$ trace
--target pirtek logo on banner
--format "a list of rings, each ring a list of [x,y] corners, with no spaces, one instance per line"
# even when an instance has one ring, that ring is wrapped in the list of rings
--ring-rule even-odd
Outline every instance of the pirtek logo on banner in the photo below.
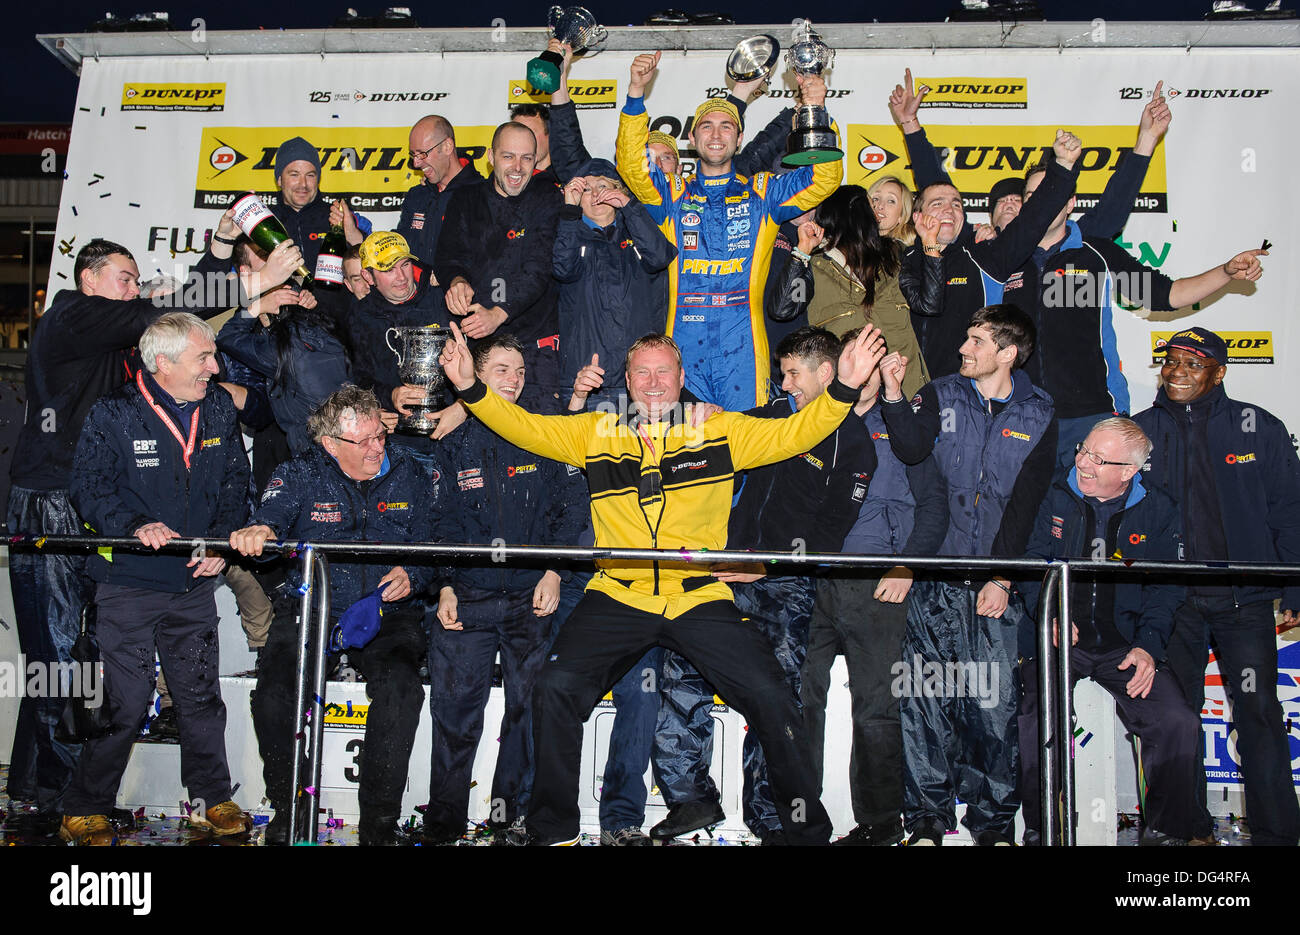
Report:
[[[987,210],[987,194],[999,179],[1022,175],[1044,158],[1051,158],[1056,126],[949,126],[928,124],[926,128],[929,141],[941,152],[944,167],[964,197],[968,210]],[[901,131],[894,125],[850,125],[845,134],[849,184],[871,185],[877,173],[896,175],[915,188]],[[1134,134],[1133,126],[1094,125],[1070,127],[1084,143],[1077,189],[1080,210],[1091,206],[1106,186],[1123,155],[1132,149]],[[1167,212],[1166,146],[1157,147],[1133,210],[1137,212]]]
[[[226,87],[225,83],[197,84],[180,84],[129,83],[123,85],[121,111],[160,111],[211,112],[224,110]]]
[[[1223,338],[1228,348],[1228,362],[1243,364],[1275,364],[1273,336],[1271,332],[1236,332],[1218,331],[1219,336]],[[1175,332],[1151,332],[1152,364],[1159,365],[1164,363],[1165,355],[1162,349]]]
[[[201,131],[194,203],[195,208],[225,208],[238,196],[250,191],[275,194],[274,154],[282,142],[299,135],[316,146],[322,163],[320,189],[331,197],[346,198],[354,209],[399,210],[406,191],[421,180],[421,173],[409,167],[408,142],[409,127],[207,127]],[[457,151],[472,162],[481,175],[488,172],[486,157],[494,127],[457,125]]]
[[[914,87],[925,85],[932,89],[920,103],[921,108],[985,109],[1027,109],[1027,79],[1023,77],[943,77],[939,78],[914,78]]]
[[[569,92],[576,109],[613,109],[618,105],[617,82],[614,78],[606,80],[573,80],[569,82]],[[507,106],[525,103],[549,104],[552,96],[537,91],[526,81],[512,79],[509,83]]]

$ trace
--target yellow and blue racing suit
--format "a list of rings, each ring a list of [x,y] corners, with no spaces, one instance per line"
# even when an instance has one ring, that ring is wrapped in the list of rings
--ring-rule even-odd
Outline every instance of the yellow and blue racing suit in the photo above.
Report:
[[[668,331],[681,348],[687,386],[694,395],[730,410],[744,410],[767,403],[770,360],[763,315],[763,295],[774,240],[780,225],[819,204],[839,187],[843,165],[837,161],[802,167],[778,176],[763,171],[751,177],[731,173],[719,176],[666,176],[649,160],[645,149],[649,123],[642,98],[628,97],[620,118],[617,142],[618,169],[634,196],[642,202],[679,253],[670,268]]]

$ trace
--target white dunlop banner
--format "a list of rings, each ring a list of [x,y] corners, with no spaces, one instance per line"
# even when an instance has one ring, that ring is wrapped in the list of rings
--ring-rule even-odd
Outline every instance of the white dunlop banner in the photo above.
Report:
[[[1159,314],[1119,311],[1114,324],[1135,410],[1147,407],[1157,385],[1152,348],[1176,329],[1196,324],[1221,332],[1234,343],[1227,384],[1230,395],[1260,404],[1300,429],[1300,398],[1282,377],[1299,336],[1291,319],[1300,280],[1296,239],[1287,234],[1296,204],[1295,155],[1299,147],[1296,50],[1016,49],[903,53],[840,49],[830,76],[827,106],[842,132],[847,182],[865,184],[884,173],[912,180],[901,133],[891,122],[886,99],[908,65],[933,91],[920,115],[934,143],[951,149],[949,169],[967,199],[970,221],[984,220],[988,190],[1001,177],[1024,173],[1063,126],[1080,136],[1085,148],[1079,186],[1081,203],[1099,195],[1125,149],[1133,146],[1140,112],[1161,79],[1173,112],[1173,127],[1157,151],[1121,243],[1133,256],[1174,278],[1198,274],[1268,240],[1274,245],[1258,284],[1236,283],[1198,308]],[[321,150],[323,191],[345,197],[381,229],[395,225],[404,193],[419,180],[408,165],[407,130],[417,118],[438,112],[455,124],[457,146],[484,174],[491,133],[513,103],[533,99],[524,83],[525,53],[485,53],[114,58],[84,61],[59,218],[50,289],[70,288],[75,252],[94,236],[120,241],[135,253],[145,279],[163,271],[177,276],[196,259],[223,209],[244,191],[274,194],[273,155],[281,141],[300,134]],[[698,102],[723,90],[725,53],[667,51],[647,101],[652,127],[677,136],[690,163],[686,133]],[[605,53],[575,64],[571,75],[586,142],[593,155],[610,158],[632,53]],[[751,135],[794,98],[790,80],[779,74],[771,94],[750,106],[747,123]],[[1286,669],[1280,688],[1287,717],[1300,720],[1296,670]]]
[[[1293,156],[1297,143],[1295,78],[1300,52],[1270,50],[1003,50],[912,54],[840,50],[829,78],[828,109],[842,131],[847,182],[867,184],[882,173],[912,179],[901,132],[892,124],[885,101],[907,66],[933,90],[920,114],[933,142],[951,150],[948,166],[967,199],[970,220],[983,220],[991,184],[1034,163],[1060,126],[1079,134],[1085,146],[1079,189],[1081,205],[1100,194],[1121,155],[1135,141],[1137,120],[1157,81],[1163,79],[1175,118],[1168,136],[1158,149],[1121,243],[1133,256],[1175,278],[1197,274],[1269,239],[1274,245],[1259,284],[1236,284],[1198,309],[1154,315],[1119,312],[1115,325],[1135,408],[1143,408],[1155,391],[1152,345],[1181,326],[1197,324],[1228,334],[1238,360],[1227,379],[1231,394],[1269,407],[1294,427],[1300,424],[1300,408],[1276,378],[1289,353],[1288,297],[1297,293],[1296,244],[1285,232],[1294,202]],[[408,165],[407,130],[424,113],[441,113],[457,127],[457,146],[484,173],[491,132],[512,103],[535,99],[522,80],[527,54],[451,53],[441,55],[226,56],[210,59],[150,57],[84,61],[49,287],[68,288],[78,246],[98,235],[122,242],[134,252],[146,279],[160,271],[176,274],[196,258],[222,210],[248,189],[274,195],[273,155],[282,140],[301,134],[322,153],[322,191],[345,197],[381,229],[395,224],[404,192],[418,181]],[[667,52],[647,100],[652,127],[678,136],[689,164],[687,133],[696,104],[725,87],[722,52]],[[632,54],[608,52],[575,64],[572,73],[585,139],[593,155],[610,157]],[[794,97],[789,80],[779,74],[771,94],[752,104],[746,121],[752,135]]]

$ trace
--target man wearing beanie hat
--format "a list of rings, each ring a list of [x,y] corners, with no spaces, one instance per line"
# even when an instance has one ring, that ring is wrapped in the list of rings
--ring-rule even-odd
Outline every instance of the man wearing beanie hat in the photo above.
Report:
[[[286,141],[277,149],[274,162],[274,177],[280,196],[277,202],[268,206],[285,227],[290,237],[301,248],[305,267],[314,271],[321,244],[332,225],[342,225],[348,244],[359,244],[371,230],[371,223],[363,217],[354,213],[344,200],[330,201],[320,195],[320,179],[323,169],[316,147],[300,136]]]
[[[663,296],[653,288],[656,274],[670,266],[677,250],[664,237],[643,205],[631,198],[612,163],[602,159],[590,159],[564,188],[565,206],[561,209],[553,257],[553,274],[560,283],[559,307],[562,385],[572,386],[577,373],[597,356],[604,371],[604,389],[617,394],[623,386],[623,354],[643,334],[664,331],[665,308],[654,300]]]
[[[638,56],[632,65],[627,102],[621,115],[617,146],[618,164],[628,186],[678,248],[678,260],[671,269],[668,329],[682,350],[687,386],[698,397],[737,411],[767,402],[770,366],[762,300],[777,227],[821,202],[839,186],[844,168],[840,160],[801,167],[778,177],[762,171],[751,177],[738,173],[734,161],[744,133],[737,105],[724,98],[711,98],[696,110],[690,139],[699,156],[697,172],[688,179],[666,175],[647,158],[648,119],[642,97],[658,68],[660,53]],[[799,76],[803,103],[818,106],[824,102],[825,84],[818,76]]]
[[[1164,344],[1161,383],[1153,407],[1133,417],[1154,443],[1145,469],[1147,485],[1159,484],[1181,497],[1185,559],[1192,561],[1300,563],[1300,465],[1286,425],[1261,407],[1229,398],[1222,385],[1228,358],[1227,343],[1217,334],[1196,326],[1176,333]],[[1300,612],[1300,589],[1294,579],[1250,579],[1196,576],[1189,578],[1186,598],[1177,611],[1168,650],[1169,668],[1195,711],[1203,708],[1207,642],[1214,641],[1219,670],[1231,696],[1252,844],[1295,846],[1300,838],[1300,813],[1293,784],[1288,736],[1276,691],[1278,675],[1273,601],[1280,597],[1284,624],[1294,623]],[[1205,773],[1197,770],[1201,804],[1205,802]]]

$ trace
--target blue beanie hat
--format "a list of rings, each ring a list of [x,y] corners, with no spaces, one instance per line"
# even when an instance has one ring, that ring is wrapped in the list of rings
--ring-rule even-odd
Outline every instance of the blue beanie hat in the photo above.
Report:
[[[321,169],[321,165],[317,149],[302,137],[295,137],[286,141],[277,149],[275,157],[274,170],[275,179],[278,181],[286,167],[296,161],[303,160],[313,164],[319,173]]]

